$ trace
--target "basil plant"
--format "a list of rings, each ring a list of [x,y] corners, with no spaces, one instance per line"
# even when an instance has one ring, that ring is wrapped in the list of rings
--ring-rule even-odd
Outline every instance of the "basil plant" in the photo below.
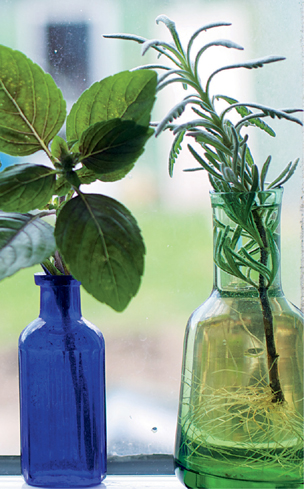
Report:
[[[139,289],[144,267],[145,246],[138,226],[130,211],[119,202],[104,195],[83,192],[80,186],[96,181],[111,182],[122,179],[133,167],[136,161],[143,152],[145,144],[154,132],[149,126],[151,111],[154,103],[157,78],[155,73],[148,70],[134,72],[124,71],[95,83],[81,95],[67,116],[65,101],[53,78],[22,53],[2,45],[0,49],[0,152],[19,157],[28,156],[42,150],[49,160],[47,164],[20,163],[9,166],[0,172],[0,279],[10,276],[20,269],[41,263],[45,271],[52,274],[71,274],[82,283],[83,287],[99,301],[107,304],[117,311],[122,311]],[[66,123],[66,140],[61,136]],[[47,218],[55,214],[55,224]]]

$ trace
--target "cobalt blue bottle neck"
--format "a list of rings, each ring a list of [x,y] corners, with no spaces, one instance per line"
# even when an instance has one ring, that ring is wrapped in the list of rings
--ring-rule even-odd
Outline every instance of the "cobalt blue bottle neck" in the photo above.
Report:
[[[40,316],[42,319],[53,318],[66,318],[81,319],[80,287],[80,283],[71,276],[63,275],[46,275],[43,273],[35,274],[35,283],[40,286]]]

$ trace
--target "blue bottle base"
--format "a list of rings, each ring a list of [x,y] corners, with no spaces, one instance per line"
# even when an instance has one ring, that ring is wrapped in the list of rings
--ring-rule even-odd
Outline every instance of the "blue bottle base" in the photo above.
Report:
[[[69,475],[65,469],[65,475],[62,475],[62,471],[57,471],[55,470],[47,474],[43,473],[37,473],[34,478],[27,474],[23,474],[26,484],[37,487],[63,488],[80,487],[90,487],[98,485],[104,480],[106,474],[93,478],[89,476],[85,477],[84,475],[80,473],[78,474],[72,471]]]

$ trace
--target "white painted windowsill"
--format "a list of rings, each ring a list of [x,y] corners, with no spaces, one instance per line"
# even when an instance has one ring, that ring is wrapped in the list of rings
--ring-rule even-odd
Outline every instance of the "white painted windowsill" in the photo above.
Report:
[[[92,489],[121,489],[119,488],[128,489],[181,489],[182,485],[178,481],[175,476],[153,476],[115,475],[108,475],[103,483],[97,486],[92,486]],[[29,489],[33,487],[26,484],[21,476],[0,476],[0,489]]]

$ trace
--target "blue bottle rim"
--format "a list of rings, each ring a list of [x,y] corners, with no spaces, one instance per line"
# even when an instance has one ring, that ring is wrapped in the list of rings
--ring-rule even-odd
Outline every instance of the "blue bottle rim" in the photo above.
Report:
[[[48,285],[46,284],[53,286],[80,286],[81,282],[77,281],[72,275],[48,275],[43,272],[39,272],[34,274],[34,278],[36,286],[37,285]]]

